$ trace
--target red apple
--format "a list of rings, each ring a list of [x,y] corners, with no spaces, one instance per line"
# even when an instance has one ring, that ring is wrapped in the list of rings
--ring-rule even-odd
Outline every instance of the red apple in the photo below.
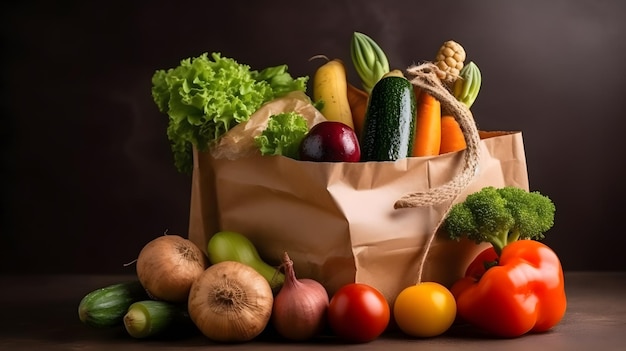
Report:
[[[356,134],[352,128],[342,122],[334,121],[323,121],[313,126],[301,142],[299,150],[299,155],[301,160],[327,162],[358,162],[360,159],[360,146]]]

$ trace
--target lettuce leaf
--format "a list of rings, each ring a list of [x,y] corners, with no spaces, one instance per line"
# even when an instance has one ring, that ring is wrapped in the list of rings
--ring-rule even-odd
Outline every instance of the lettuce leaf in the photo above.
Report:
[[[152,77],[152,97],[160,112],[167,114],[169,118],[167,136],[170,141],[176,168],[182,173],[190,173],[193,168],[192,146],[202,151],[207,150],[212,143],[234,126],[249,119],[252,114],[266,102],[296,90],[306,91],[307,76],[294,78],[289,74],[287,65],[266,68],[261,71],[251,70],[248,65],[240,64],[231,58],[222,57],[220,53],[205,53],[197,57],[183,59],[178,67],[165,70],[157,70]]]
[[[281,155],[295,159],[299,159],[299,147],[301,142],[309,130],[306,119],[301,115],[295,112],[285,112],[270,116],[266,129],[259,135],[255,137],[255,141],[260,150],[262,155]]]

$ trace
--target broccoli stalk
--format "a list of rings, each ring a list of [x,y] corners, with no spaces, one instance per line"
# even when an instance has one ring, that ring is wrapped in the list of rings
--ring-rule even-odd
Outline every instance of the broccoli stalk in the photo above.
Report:
[[[456,240],[465,237],[478,243],[490,242],[499,256],[506,245],[517,240],[526,239],[540,240],[544,238],[544,233],[552,227],[554,223],[555,206],[551,199],[537,191],[529,192],[520,188],[510,186],[499,188],[489,186],[483,188],[479,191],[468,195],[465,201],[453,205],[444,221],[443,226],[449,237]]]

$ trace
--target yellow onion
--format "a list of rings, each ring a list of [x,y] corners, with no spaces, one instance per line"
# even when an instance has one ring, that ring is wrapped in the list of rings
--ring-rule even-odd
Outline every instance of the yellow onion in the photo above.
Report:
[[[201,332],[211,340],[221,342],[242,342],[251,340],[260,334],[266,327],[271,317],[273,300],[273,294],[268,281],[252,267],[236,261],[224,261],[215,264],[206,269],[194,283],[189,294],[188,306],[189,316]]]
[[[140,252],[136,264],[136,271],[139,281],[153,299],[174,302],[186,302],[192,284],[196,279],[209,265],[208,257],[191,241],[178,235],[163,235],[152,240],[145,245]]]

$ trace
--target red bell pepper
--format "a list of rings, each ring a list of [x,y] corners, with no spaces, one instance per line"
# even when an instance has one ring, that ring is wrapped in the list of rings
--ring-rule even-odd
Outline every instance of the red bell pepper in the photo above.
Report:
[[[545,332],[560,322],[566,311],[566,299],[562,266],[556,253],[546,245],[535,240],[518,240],[504,246],[499,256],[493,247],[484,250],[468,267],[465,277],[456,282],[450,289],[457,300],[457,311],[459,320],[467,322],[492,335],[500,337],[517,337],[530,332]]]

